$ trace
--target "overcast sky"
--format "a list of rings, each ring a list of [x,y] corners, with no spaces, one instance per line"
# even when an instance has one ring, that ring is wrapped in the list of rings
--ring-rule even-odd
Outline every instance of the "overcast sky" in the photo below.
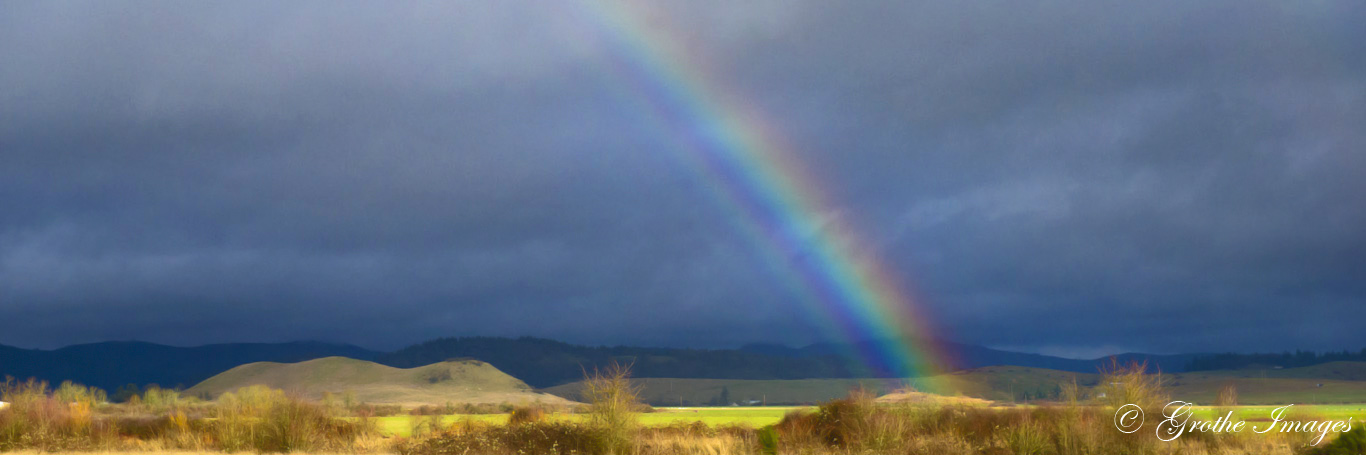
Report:
[[[679,163],[676,143],[611,68],[624,57],[592,7],[578,2],[94,2],[0,1],[0,343],[31,348],[128,338],[176,344],[314,339],[388,349],[438,336],[533,335],[583,343],[724,347],[759,341],[798,344],[815,341],[821,323],[802,311],[698,175]],[[1366,338],[1366,4],[1356,1],[1002,2],[674,1],[637,6],[632,19],[670,33],[691,59],[670,64],[696,69],[768,118],[832,201],[828,212],[863,231],[946,337],[970,343],[1076,356],[1125,351],[1362,349]]]

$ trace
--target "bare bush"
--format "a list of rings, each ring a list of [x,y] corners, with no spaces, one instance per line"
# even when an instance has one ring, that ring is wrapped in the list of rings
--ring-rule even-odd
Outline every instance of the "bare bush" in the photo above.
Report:
[[[585,374],[586,378],[583,384],[583,396],[589,404],[588,417],[589,425],[600,433],[604,450],[611,454],[623,454],[628,452],[632,446],[634,432],[638,426],[636,415],[640,404],[638,399],[640,390],[630,382],[630,366],[613,362],[608,368],[595,370],[592,374]]]
[[[547,414],[544,408],[528,406],[521,406],[514,409],[509,416],[509,425],[518,425],[541,422],[546,418]]]

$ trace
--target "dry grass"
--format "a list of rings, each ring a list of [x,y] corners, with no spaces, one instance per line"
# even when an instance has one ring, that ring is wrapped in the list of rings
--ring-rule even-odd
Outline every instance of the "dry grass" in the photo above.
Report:
[[[0,384],[0,396],[13,404],[0,414],[0,451],[33,450],[56,452],[103,450],[156,451],[173,450],[202,450],[276,452],[354,451],[358,448],[376,445],[361,441],[362,437],[377,435],[368,419],[350,421],[334,416],[328,407],[288,397],[282,391],[256,386],[225,394],[209,408],[183,407],[178,394],[155,392],[144,396],[154,396],[152,404],[143,399],[139,404],[120,408],[118,413],[96,415],[97,408],[112,408],[103,402],[104,392],[67,383],[52,391],[40,381],[17,382],[9,380]],[[136,412],[164,407],[162,414],[140,414]]]
[[[613,446],[601,423],[587,425],[536,423],[451,430],[440,436],[401,442],[395,449],[405,455],[437,455],[459,453],[507,455],[531,453],[576,454],[608,454],[627,453],[649,455],[684,454],[801,454],[824,455],[883,454],[1115,455],[1233,455],[1244,454],[1301,455],[1310,450],[1308,437],[1298,434],[1250,435],[1190,435],[1175,442],[1158,441],[1154,433],[1123,434],[1114,428],[1110,393],[1146,406],[1156,406],[1165,396],[1159,376],[1147,374],[1142,364],[1119,366],[1108,371],[1104,397],[1092,390],[1093,401],[1088,404],[1080,387],[1064,387],[1065,404],[1047,406],[1000,408],[927,402],[878,403],[870,393],[855,391],[846,398],[825,403],[813,411],[793,411],[775,426],[758,429],[743,427],[716,428],[698,424],[650,428],[630,427],[628,444]],[[626,384],[623,374],[607,375],[599,396],[605,403],[597,411],[618,410],[629,413],[629,401],[610,398],[630,395],[610,388],[612,383]]]
[[[676,425],[646,429],[636,436],[631,453],[643,455],[705,455],[750,454],[759,453],[758,437],[752,429],[740,427],[727,427],[715,428],[700,424],[693,425]]]
[[[1117,403],[1160,406],[1166,396],[1160,376],[1147,373],[1143,364],[1131,364],[1106,370],[1106,381],[1093,391],[1064,386],[1064,402],[1056,405],[1005,408],[926,401],[879,403],[870,392],[855,391],[845,398],[827,402],[812,411],[792,411],[774,426],[757,429],[740,426],[715,427],[699,423],[642,428],[636,420],[640,408],[626,368],[618,366],[592,375],[586,382],[592,398],[585,423],[545,420],[541,407],[514,408],[508,426],[468,420],[447,424],[435,416],[414,416],[415,437],[380,439],[367,419],[346,420],[336,415],[344,406],[310,403],[265,387],[244,388],[222,396],[215,402],[190,405],[172,398],[165,414],[143,416],[130,412],[114,415],[97,413],[99,392],[69,384],[50,391],[45,383],[6,381],[0,391],[13,405],[0,415],[0,451],[115,453],[122,450],[149,453],[268,452],[363,453],[392,451],[404,455],[482,454],[490,455],[557,454],[665,455],[794,454],[831,455],[874,454],[1113,455],[1227,455],[1250,454],[1292,455],[1358,453],[1366,446],[1366,429],[1314,447],[1314,434],[1290,433],[1189,434],[1174,442],[1158,441],[1154,432],[1122,433],[1114,428],[1113,416]],[[1294,420],[1325,420],[1309,414],[1296,414]]]
[[[207,451],[173,450],[149,449],[147,450],[130,451],[126,450],[112,451],[108,450],[102,451],[70,451],[62,452],[63,454],[80,455],[127,455],[139,453],[149,455],[223,455],[222,451]],[[19,450],[21,451],[6,452],[7,455],[51,455],[51,452],[47,452],[31,450]],[[311,455],[352,455],[357,452],[310,452]]]
[[[0,452],[28,448],[50,451],[101,449],[112,445],[118,440],[114,426],[108,420],[95,418],[94,410],[104,399],[104,392],[64,382],[56,391],[50,390],[46,382],[31,380],[19,383],[8,377],[0,386],[0,400],[11,403],[0,415]]]

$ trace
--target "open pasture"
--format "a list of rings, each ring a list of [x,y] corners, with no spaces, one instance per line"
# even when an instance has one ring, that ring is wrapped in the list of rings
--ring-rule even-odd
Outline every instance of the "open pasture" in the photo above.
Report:
[[[792,406],[774,406],[770,407],[702,407],[656,408],[654,412],[638,414],[641,425],[656,427],[699,422],[712,427],[727,426],[744,426],[759,428],[777,423],[790,411],[802,409],[814,410],[814,407]],[[1346,420],[1350,417],[1355,422],[1366,422],[1366,404],[1344,405],[1296,405],[1292,407],[1288,418],[1303,420],[1316,419]],[[400,415],[375,418],[378,428],[385,436],[410,436],[414,423],[429,417]],[[452,425],[465,419],[491,424],[502,425],[508,422],[508,414],[455,414],[440,416],[444,425]],[[1233,406],[1235,419],[1253,421],[1268,420],[1276,406]],[[1209,420],[1217,416],[1216,408],[1211,406],[1197,406],[1194,414],[1197,419]],[[586,418],[583,414],[563,413],[553,413],[548,417],[552,420],[573,421],[582,421]]]
[[[656,408],[654,412],[638,414],[639,422],[645,426],[665,426],[698,422],[714,427],[735,425],[757,428],[778,423],[787,412],[797,409],[811,409],[808,407],[710,407]],[[403,416],[376,417],[378,429],[384,434],[391,436],[409,436],[415,423],[431,418],[424,416]],[[442,424],[449,425],[465,420],[471,420],[491,424],[502,425],[508,423],[509,414],[456,414],[441,416]],[[564,413],[552,413],[548,419],[567,421],[584,421],[586,416],[582,414]]]
[[[1346,420],[1350,417],[1353,422],[1366,422],[1366,404],[1342,404],[1338,405],[1296,405],[1290,408],[1286,419],[1303,420]],[[1235,420],[1256,421],[1270,421],[1273,411],[1281,405],[1258,405],[1254,406],[1238,406],[1230,408],[1224,408],[1233,410]],[[1194,417],[1210,421],[1222,413],[1217,408],[1210,406],[1200,406],[1195,409]]]

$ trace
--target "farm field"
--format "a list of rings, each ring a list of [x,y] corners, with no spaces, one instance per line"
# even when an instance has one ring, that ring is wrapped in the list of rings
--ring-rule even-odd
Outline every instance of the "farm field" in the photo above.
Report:
[[[1302,420],[1345,420],[1351,417],[1353,422],[1366,422],[1366,404],[1340,404],[1336,405],[1296,405],[1290,408],[1288,418]],[[1258,421],[1270,420],[1273,410],[1284,405],[1258,405],[1254,406],[1238,406],[1233,408],[1235,420]],[[1218,413],[1214,407],[1208,406],[1201,406],[1196,409],[1194,414],[1197,418],[1207,420],[1215,418]]]
[[[638,378],[631,382],[641,390],[641,401],[656,406],[692,406],[720,401],[723,395],[735,403],[762,402],[777,405],[808,405],[843,397],[851,390],[860,388],[880,395],[890,393],[908,385],[917,390],[937,390],[946,395],[959,395],[1005,403],[1056,398],[1062,385],[1074,381],[1085,387],[1095,386],[1099,381],[1100,375],[1016,366],[994,366],[906,380],[864,379],[741,380],[733,379]],[[1251,405],[1269,405],[1286,403],[1321,404],[1366,403],[1366,374],[1366,362],[1335,362],[1312,367],[1277,370],[1221,370],[1162,374],[1163,384],[1172,397],[1200,404],[1212,404],[1221,386],[1232,385],[1237,388],[1240,403]],[[579,381],[540,390],[570,400],[581,401]]]
[[[773,406],[769,407],[710,407],[656,408],[655,412],[639,414],[639,421],[645,426],[662,426],[700,422],[712,427],[734,425],[758,428],[778,423],[789,411],[804,409],[815,410],[812,406]],[[1321,419],[1366,421],[1366,404],[1345,404],[1341,405],[1297,405],[1291,408],[1291,419]],[[385,436],[410,436],[415,420],[425,417],[404,415],[377,418],[378,428]],[[451,425],[465,419],[498,425],[507,424],[508,414],[457,414],[442,416],[443,424]],[[1234,406],[1235,419],[1252,421],[1267,420],[1276,406],[1258,406]],[[1216,415],[1215,407],[1199,405],[1195,410],[1195,416],[1200,419],[1213,419]],[[556,413],[551,415],[552,420],[578,421],[584,419],[582,414]]]
[[[655,412],[638,414],[640,424],[648,426],[663,426],[701,422],[712,427],[732,425],[748,426],[756,428],[778,423],[786,413],[798,409],[811,409],[808,407],[699,407],[677,408],[656,408]],[[389,436],[407,436],[411,434],[414,422],[427,417],[406,415],[380,417],[376,419],[380,432]],[[499,425],[506,424],[508,420],[508,414],[458,414],[442,416],[443,424],[453,424],[463,420],[470,420]],[[576,421],[585,419],[583,414],[561,413],[553,413],[549,419],[556,420]]]
[[[723,393],[732,401],[738,403],[752,402],[779,405],[806,405],[843,397],[852,389],[860,388],[872,391],[880,395],[896,390],[904,385],[904,381],[895,379],[806,379],[784,380],[702,379],[688,378],[638,378],[631,382],[640,389],[640,397],[643,402],[656,406],[688,408],[699,406],[714,405],[722,400]],[[574,382],[542,390],[545,392],[581,402],[581,382]]]

